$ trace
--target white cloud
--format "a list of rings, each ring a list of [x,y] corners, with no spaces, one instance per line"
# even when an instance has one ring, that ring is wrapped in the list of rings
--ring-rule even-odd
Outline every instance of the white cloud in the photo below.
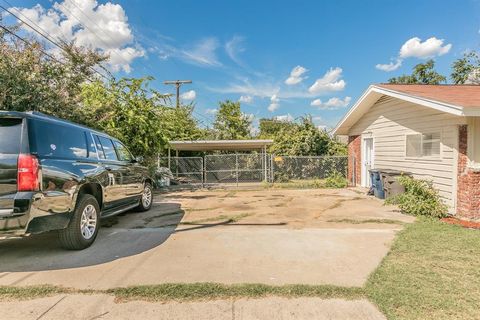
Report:
[[[307,69],[299,65],[295,67],[294,67],[291,72],[289,77],[285,80],[285,84],[290,85],[294,85],[299,83],[303,81],[306,77],[302,77],[303,74],[308,71]]]
[[[449,52],[452,46],[451,44],[444,45],[444,39],[437,39],[436,37],[432,37],[422,42],[420,38],[414,37],[405,42],[401,47],[399,56],[402,58],[414,57],[419,58],[429,58],[443,55]]]
[[[346,83],[343,79],[339,79],[342,77],[342,69],[338,67],[332,68],[328,71],[327,71],[323,77],[316,80],[315,83],[307,90],[312,94],[321,94],[330,92],[341,91],[346,87]]]
[[[245,38],[237,35],[232,37],[232,39],[228,41],[225,45],[225,50],[227,54],[230,58],[231,60],[240,65],[243,65],[243,63],[240,59],[238,55],[246,50],[244,46],[243,45]]]
[[[325,103],[320,100],[321,99],[316,99],[311,102],[311,105],[314,106],[318,107],[320,109],[328,109],[330,110],[342,108],[348,106],[351,101],[351,97],[348,97],[348,96],[343,99],[335,97],[331,98],[326,102]]]
[[[279,121],[290,122],[292,122],[294,119],[292,115],[291,114],[288,114],[284,115],[276,116],[275,119]]]
[[[51,36],[55,40],[61,40],[69,42],[73,41],[76,45],[83,46],[98,50],[110,56],[108,63],[110,69],[115,72],[121,70],[131,72],[131,63],[136,59],[145,55],[145,50],[140,46],[134,44],[134,37],[124,10],[121,5],[109,2],[99,5],[96,0],[86,0],[80,1],[66,0],[62,2],[55,2],[52,8],[47,10],[38,4],[31,8],[17,8],[21,13]],[[31,29],[24,27],[25,31],[32,33]]]
[[[401,67],[402,63],[402,61],[401,59],[397,59],[396,62],[391,61],[390,63],[386,64],[377,64],[375,67],[380,70],[387,72],[395,71],[396,70]]]
[[[239,98],[239,102],[247,104],[251,104],[253,101],[253,97],[249,95],[243,95]]]
[[[186,61],[197,65],[204,66],[220,66],[222,65],[218,60],[216,52],[219,46],[219,42],[216,38],[212,37],[208,37],[197,42],[189,49],[181,51],[180,57]]]
[[[280,100],[277,96],[276,94],[275,94],[271,96],[270,100],[271,102],[269,106],[268,105],[268,110],[271,112],[273,112],[278,109],[280,105],[279,104]]]
[[[196,97],[196,91],[192,90],[186,92],[182,94],[181,95],[181,99],[186,100],[190,100],[190,101],[195,99]]]
[[[207,109],[206,109],[205,113],[211,115],[215,115],[218,111],[218,109],[213,108],[209,109],[211,108]]]

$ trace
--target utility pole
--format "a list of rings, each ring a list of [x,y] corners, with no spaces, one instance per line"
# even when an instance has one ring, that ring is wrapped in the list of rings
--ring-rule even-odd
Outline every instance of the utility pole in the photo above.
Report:
[[[180,87],[184,84],[191,84],[192,82],[192,80],[173,80],[169,81],[164,81],[164,84],[167,85],[175,85],[176,89],[176,107],[179,108],[180,104]]]

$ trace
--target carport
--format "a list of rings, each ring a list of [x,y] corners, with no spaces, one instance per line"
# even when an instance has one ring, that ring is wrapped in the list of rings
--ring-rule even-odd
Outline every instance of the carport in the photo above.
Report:
[[[269,173],[271,166],[271,158],[267,153],[267,147],[273,143],[273,140],[207,140],[185,141],[170,141],[168,150],[167,163],[168,167],[177,178],[180,175],[201,183],[218,182],[260,182],[269,180]],[[234,153],[220,154],[206,154],[202,157],[179,157],[179,151],[216,152],[230,151]],[[175,150],[175,156],[172,158],[172,150]]]

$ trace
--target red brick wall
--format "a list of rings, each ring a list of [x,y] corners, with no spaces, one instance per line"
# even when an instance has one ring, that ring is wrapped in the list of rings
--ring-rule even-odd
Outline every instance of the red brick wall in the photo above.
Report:
[[[348,179],[351,184],[353,184],[354,166],[355,164],[355,180],[356,184],[360,185],[361,173],[361,136],[356,135],[354,136],[349,136],[348,141]],[[353,162],[355,157],[355,163]]]
[[[459,127],[458,165],[457,180],[457,214],[459,218],[474,220],[480,219],[480,171],[468,168],[468,159],[467,152],[468,136],[467,125],[463,125]]]

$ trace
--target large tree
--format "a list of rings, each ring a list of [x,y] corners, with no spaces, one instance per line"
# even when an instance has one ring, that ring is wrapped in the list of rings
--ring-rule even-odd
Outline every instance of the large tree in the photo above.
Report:
[[[309,115],[296,121],[282,121],[275,119],[260,119],[260,130],[259,137],[264,138],[273,139],[274,143],[269,147],[269,152],[280,155],[303,156],[330,155],[346,155],[346,146],[332,138],[327,132],[316,127]]]
[[[134,154],[143,156],[149,159],[155,158],[167,143],[167,124],[161,121],[162,115],[166,112],[165,101],[166,97],[148,87],[150,78],[124,79],[106,84],[100,81],[84,85],[82,93],[83,103],[82,114],[84,122],[88,125],[106,132],[118,138],[125,143]]]
[[[80,105],[80,95],[82,83],[96,79],[97,75],[94,68],[98,66],[100,62],[108,58],[91,50],[76,47],[72,44],[65,43],[61,45],[63,49],[55,53],[48,53],[42,44],[32,38],[23,40],[0,28],[0,110],[28,111],[33,110],[72,120],[78,120],[78,109]],[[19,31],[14,27],[8,27],[12,32]]]
[[[214,128],[217,138],[220,139],[230,140],[247,139],[251,137],[251,127],[252,121],[248,115],[244,114],[241,110],[241,106],[239,102],[234,102],[227,100],[220,103],[214,124]]]
[[[460,58],[453,62],[452,66],[452,70],[451,77],[454,84],[467,84],[465,83],[474,84],[480,84],[480,58],[477,52],[472,51],[464,54],[463,58]]]
[[[424,63],[417,64],[413,69],[412,75],[404,75],[397,77],[392,78],[388,80],[389,83],[398,84],[432,84],[434,85],[446,82],[446,77],[442,75],[435,71],[435,62],[431,59]]]

